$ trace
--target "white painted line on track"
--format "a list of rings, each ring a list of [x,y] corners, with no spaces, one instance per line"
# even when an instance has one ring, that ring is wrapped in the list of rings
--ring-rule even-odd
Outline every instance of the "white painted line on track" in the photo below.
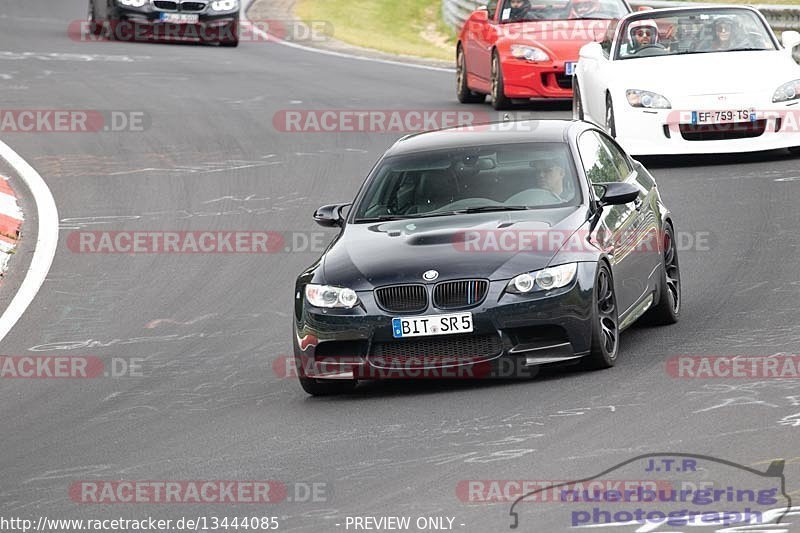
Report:
[[[431,71],[451,73],[455,73],[455,68],[440,67],[410,63],[394,60],[389,60],[345,53],[306,46],[280,39],[271,34],[269,34],[256,26],[252,26],[252,31],[263,38],[284,46],[297,49],[324,55],[349,59],[371,62],[389,65],[407,67]],[[244,23],[251,23],[242,10],[241,18]]]
[[[16,172],[31,192],[36,206],[38,223],[37,240],[31,264],[21,285],[8,307],[0,317],[0,340],[1,342],[22,316],[35,297],[48,274],[57,249],[59,233],[59,222],[57,208],[51,191],[36,170],[6,144],[0,140],[0,155]]]

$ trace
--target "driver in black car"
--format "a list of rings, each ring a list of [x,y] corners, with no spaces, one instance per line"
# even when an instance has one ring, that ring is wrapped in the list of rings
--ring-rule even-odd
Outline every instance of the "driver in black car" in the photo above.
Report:
[[[539,180],[538,184],[540,188],[556,195],[559,199],[564,200],[567,195],[564,186],[564,180],[567,174],[566,163],[558,158],[551,158],[543,161],[539,166]]]

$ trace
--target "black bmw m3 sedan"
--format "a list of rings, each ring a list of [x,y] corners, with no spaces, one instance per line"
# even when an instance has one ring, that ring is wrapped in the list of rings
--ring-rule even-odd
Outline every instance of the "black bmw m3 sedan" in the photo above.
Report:
[[[545,364],[571,362],[598,369],[614,366],[618,357],[620,332],[642,317],[657,325],[677,322],[681,305],[681,288],[673,218],[662,201],[653,176],[603,132],[584,121],[547,120],[454,128],[406,136],[394,144],[373,168],[352,203],[326,205],[315,212],[314,219],[323,226],[342,228],[320,258],[297,278],[294,297],[294,354],[301,386],[313,396],[351,391],[358,381],[393,377],[444,376],[446,369],[460,376],[474,376],[468,370],[510,363],[509,368],[534,368]]]
[[[239,43],[240,0],[89,0],[86,32],[116,40],[135,42],[142,41],[216,43],[222,46],[236,47]]]

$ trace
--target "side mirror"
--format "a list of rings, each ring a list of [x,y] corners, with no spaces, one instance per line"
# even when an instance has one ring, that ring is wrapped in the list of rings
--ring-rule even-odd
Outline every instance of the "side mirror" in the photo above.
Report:
[[[597,42],[590,42],[585,45],[580,49],[579,56],[582,58],[590,59],[594,60],[603,57],[603,53],[602,46]]]
[[[639,6],[636,11],[649,11],[654,9],[654,8],[650,6],[646,6],[642,5],[643,6]]]
[[[341,227],[344,223],[344,218],[341,213],[342,209],[350,205],[351,204],[333,204],[320,207],[315,211],[313,216],[316,223],[324,227]]]
[[[603,188],[604,192],[600,199],[600,205],[623,205],[635,201],[639,195],[640,190],[628,183],[613,182],[599,185],[598,187]]]
[[[782,43],[784,47],[788,50],[793,50],[800,42],[800,33],[792,30],[782,31]]]

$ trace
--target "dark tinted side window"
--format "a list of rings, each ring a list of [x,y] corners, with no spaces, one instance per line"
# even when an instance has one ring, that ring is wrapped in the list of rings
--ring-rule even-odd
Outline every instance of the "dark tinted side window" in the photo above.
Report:
[[[628,177],[633,170],[626,156],[616,144],[605,135],[600,134],[599,136],[610,155],[614,165],[617,169],[622,180]]]
[[[598,133],[593,131],[587,131],[582,134],[579,139],[578,144],[579,151],[583,167],[587,177],[592,185],[613,182],[617,182],[623,179],[620,174],[618,168],[615,163],[605,144]]]

